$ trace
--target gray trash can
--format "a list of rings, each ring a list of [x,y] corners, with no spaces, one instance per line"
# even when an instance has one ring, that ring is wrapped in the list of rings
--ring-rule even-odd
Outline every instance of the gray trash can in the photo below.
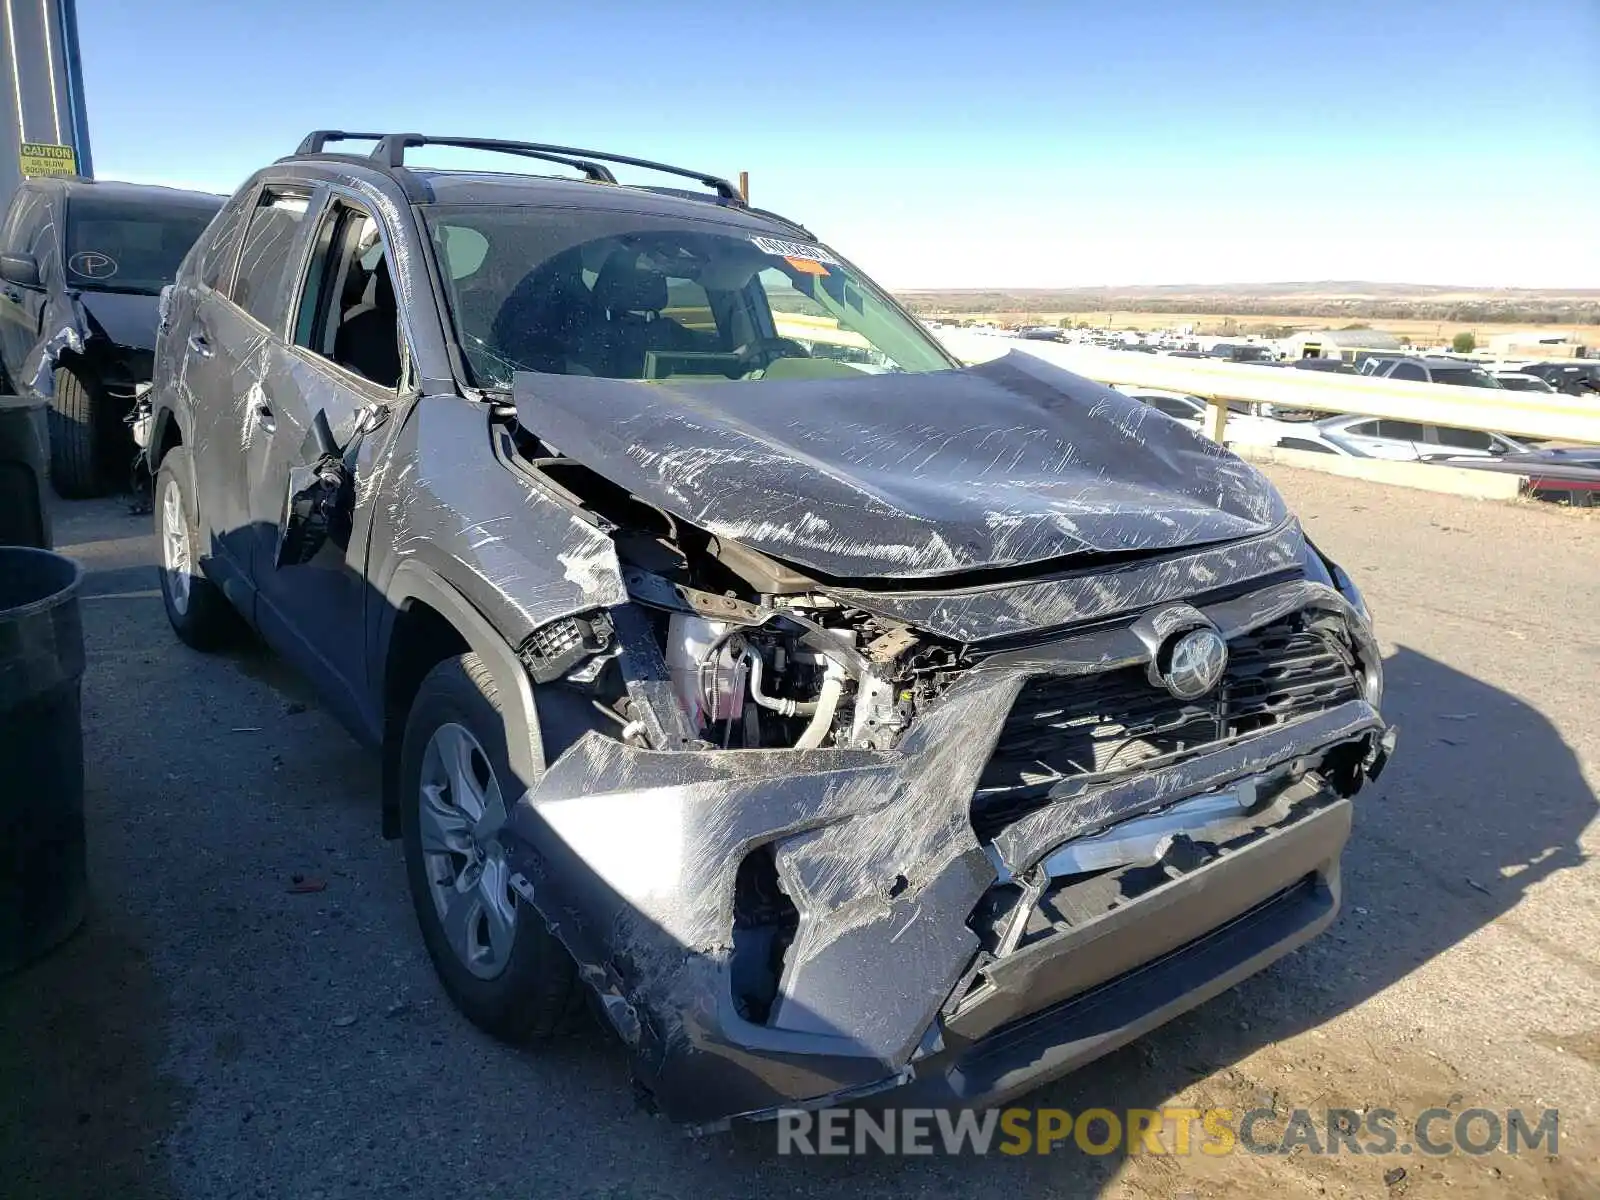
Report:
[[[0,545],[19,545],[49,549],[52,544],[49,516],[45,501],[49,456],[47,402],[41,398],[0,395]]]
[[[71,934],[84,919],[87,897],[83,800],[84,787],[80,693],[84,654],[78,594],[83,572],[75,561],[43,549],[0,546],[0,974],[10,972],[45,953]]]

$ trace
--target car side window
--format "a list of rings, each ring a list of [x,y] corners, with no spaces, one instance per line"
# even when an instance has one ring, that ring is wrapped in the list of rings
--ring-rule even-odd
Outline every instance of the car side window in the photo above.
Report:
[[[42,192],[29,187],[18,191],[7,218],[3,237],[4,251],[8,253],[28,253],[45,215],[45,198]]]
[[[245,219],[250,210],[249,202],[253,194],[252,189],[247,189],[233,197],[213,220],[199,252],[198,263],[199,281],[206,287],[219,290],[225,287],[228,275],[237,256],[239,236]]]
[[[1331,454],[1335,452],[1330,448],[1319,443],[1303,439],[1291,437],[1284,437],[1279,440],[1278,445],[1281,448]]]
[[[1419,423],[1388,419],[1383,419],[1377,422],[1377,436],[1399,440],[1420,442],[1425,440],[1424,427]]]
[[[251,215],[244,237],[232,298],[235,303],[270,329],[280,329],[285,315],[292,254],[309,210],[309,195],[269,187],[263,191]]]
[[[24,250],[35,258],[41,281],[47,285],[59,269],[58,256],[59,240],[57,226],[58,203],[53,203],[49,197],[41,194],[38,198],[41,202],[30,215],[32,226],[31,232],[26,228],[19,230],[19,235],[26,238]]]
[[[1458,448],[1482,450],[1486,451],[1495,447],[1495,441],[1489,433],[1447,426],[1430,427],[1435,436],[1438,444]]]
[[[319,231],[296,313],[294,343],[386,388],[397,389],[403,370],[398,303],[378,220],[357,206],[341,200],[331,206]]]
[[[1362,436],[1378,436],[1379,431],[1377,420],[1371,420],[1350,425],[1345,428],[1344,432],[1351,435]]]
[[[1194,407],[1176,399],[1165,397],[1151,397],[1146,401],[1150,406],[1167,415],[1181,420],[1192,419],[1198,415]]]
[[[1404,362],[1395,364],[1388,376],[1393,379],[1420,381],[1427,381],[1428,377],[1424,368],[1419,364]]]

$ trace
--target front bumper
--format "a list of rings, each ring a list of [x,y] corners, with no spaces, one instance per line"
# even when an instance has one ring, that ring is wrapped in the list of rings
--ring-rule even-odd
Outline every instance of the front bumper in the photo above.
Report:
[[[927,709],[895,750],[648,752],[590,734],[557,760],[517,804],[502,835],[520,892],[565,944],[633,1055],[635,1074],[669,1118],[702,1126],[791,1106],[851,1102],[974,1103],[1011,1096],[1106,1052],[1244,978],[1316,934],[1337,912],[1339,855],[1350,827],[1349,795],[1383,765],[1385,725],[1372,704],[1358,699],[1149,772],[1127,776],[1041,808],[982,846],[971,821],[973,791],[1032,663],[970,672]],[[972,921],[982,902],[1070,840],[1246,779],[1276,793],[1303,790],[1291,812],[1124,903],[1057,933],[988,954]],[[741,862],[765,846],[798,916],[770,1014],[756,1021],[734,1001],[734,895]]]
[[[944,1023],[945,1051],[916,1064],[915,1078],[886,1096],[893,1105],[948,1106],[1001,1104],[1120,1047],[1241,982],[1320,933],[1336,916],[1340,900],[1339,859],[1351,826],[1351,803],[1342,799],[1264,838],[1249,850],[1214,861],[1094,923],[1063,936],[1033,954],[1021,953],[990,973],[992,994]]]

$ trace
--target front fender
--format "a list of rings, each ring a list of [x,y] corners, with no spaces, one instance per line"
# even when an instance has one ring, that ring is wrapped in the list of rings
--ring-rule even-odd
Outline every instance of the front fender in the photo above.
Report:
[[[491,672],[499,692],[505,724],[510,765],[525,789],[543,773],[544,765],[538,718],[530,679],[509,643],[463,594],[423,562],[413,560],[400,563],[386,588],[384,612],[379,632],[375,674],[379,695],[383,694],[389,646],[396,616],[411,601],[426,603],[452,625]]]

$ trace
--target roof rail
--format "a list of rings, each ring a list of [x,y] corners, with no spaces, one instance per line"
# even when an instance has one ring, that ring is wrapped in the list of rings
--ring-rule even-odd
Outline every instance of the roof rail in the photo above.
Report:
[[[380,141],[385,135],[381,133],[350,132],[341,130],[315,130],[302,139],[295,152],[296,156],[322,153],[326,144],[331,141],[364,140]]]
[[[639,158],[571,147],[494,139],[436,136],[413,133],[377,135],[331,133],[326,137],[320,132],[307,137],[301,147],[302,154],[319,151],[323,141],[343,137],[364,139],[376,136],[379,143],[370,156],[389,169],[405,167],[405,152],[408,148],[437,145],[496,152],[557,162],[577,168],[596,182],[617,183],[615,177],[602,163],[621,164],[692,179],[715,191],[720,199],[743,206],[742,195],[733,183],[720,177]]]

